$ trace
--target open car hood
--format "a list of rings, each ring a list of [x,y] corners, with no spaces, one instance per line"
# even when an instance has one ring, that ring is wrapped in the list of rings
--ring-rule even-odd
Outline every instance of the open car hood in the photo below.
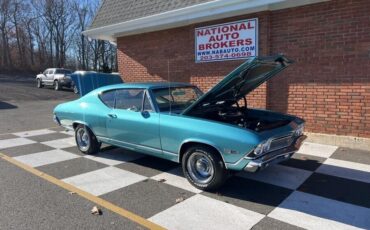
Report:
[[[187,115],[195,113],[201,113],[201,111],[213,105],[231,105],[243,98],[249,93],[284,69],[293,62],[281,54],[276,56],[264,57],[257,57],[249,59],[230,73],[222,80],[181,113]]]

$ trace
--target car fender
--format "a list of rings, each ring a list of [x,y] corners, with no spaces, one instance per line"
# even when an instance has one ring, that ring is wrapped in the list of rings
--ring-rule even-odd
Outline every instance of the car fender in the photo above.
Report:
[[[183,146],[183,145],[191,142],[195,142],[196,143],[208,145],[216,149],[219,153],[222,158],[223,161],[226,166],[226,162],[225,160],[222,152],[220,148],[214,143],[208,140],[196,138],[189,138],[185,140],[180,144],[178,151],[179,158],[178,160],[181,164],[180,159],[181,150]]]
[[[78,124],[81,124],[86,126],[90,128],[91,131],[91,128],[87,122],[85,121],[75,120],[77,121],[73,121],[72,125],[74,129],[76,128]]]
[[[45,76],[42,74],[38,74],[37,76],[36,74],[36,79],[41,79],[42,80]]]

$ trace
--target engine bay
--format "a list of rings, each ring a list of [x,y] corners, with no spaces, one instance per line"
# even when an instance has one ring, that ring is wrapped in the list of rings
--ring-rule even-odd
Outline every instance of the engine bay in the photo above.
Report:
[[[286,125],[293,120],[288,117],[280,117],[272,116],[273,112],[267,111],[258,110],[250,109],[245,106],[237,106],[219,106],[206,110],[201,117],[219,122],[223,122],[234,125],[244,128],[259,132],[276,128]]]

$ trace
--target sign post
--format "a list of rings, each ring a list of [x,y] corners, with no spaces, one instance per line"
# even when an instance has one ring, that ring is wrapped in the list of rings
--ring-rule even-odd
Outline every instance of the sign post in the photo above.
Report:
[[[258,55],[258,18],[245,20],[209,26],[197,28],[195,30],[195,60],[197,63],[204,62],[223,61],[230,60],[244,59]]]

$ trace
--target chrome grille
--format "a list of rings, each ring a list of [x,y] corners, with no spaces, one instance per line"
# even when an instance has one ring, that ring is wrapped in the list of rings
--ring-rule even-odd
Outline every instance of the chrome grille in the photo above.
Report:
[[[287,147],[291,145],[293,141],[294,140],[293,135],[288,135],[290,136],[286,136],[274,139],[271,142],[269,151],[272,151]]]

